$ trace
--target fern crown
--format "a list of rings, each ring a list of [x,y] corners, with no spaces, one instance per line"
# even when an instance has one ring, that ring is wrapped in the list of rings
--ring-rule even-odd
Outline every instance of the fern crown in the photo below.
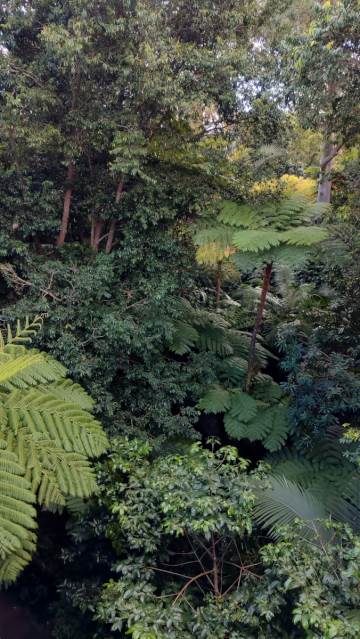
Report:
[[[324,204],[309,202],[307,198],[299,194],[295,194],[278,202],[267,202],[255,205],[239,203],[224,199],[219,202],[217,218],[210,226],[199,224],[194,235],[194,241],[197,248],[197,259],[199,263],[211,266],[229,257],[240,270],[266,262],[293,264],[308,258],[309,249],[328,237],[327,229],[314,222],[324,213]]]

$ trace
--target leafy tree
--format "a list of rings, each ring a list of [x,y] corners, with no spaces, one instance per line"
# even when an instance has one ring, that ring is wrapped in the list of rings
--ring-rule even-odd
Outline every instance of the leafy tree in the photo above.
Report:
[[[325,525],[329,533],[329,540],[324,543],[319,536],[317,542],[305,540],[300,529],[293,531],[289,528],[283,531],[281,543],[264,547],[261,554],[266,567],[265,571],[270,579],[276,579],[280,581],[283,592],[291,601],[293,624],[303,629],[304,636],[325,639],[357,636],[360,628],[359,619],[359,595],[357,586],[359,577],[358,559],[359,551],[359,538],[353,535],[350,530],[329,522]]]
[[[358,574],[357,548],[359,540],[349,530],[328,521],[307,523],[312,533],[310,541],[304,535],[304,520],[285,529],[276,521],[277,542],[259,548],[253,537],[254,519],[261,519],[257,504],[257,494],[267,489],[267,479],[261,471],[246,472],[246,462],[238,458],[235,449],[226,447],[215,453],[194,445],[185,453],[151,459],[148,444],[138,441],[118,440],[108,464],[101,472],[103,490],[100,502],[112,513],[108,533],[120,557],[114,567],[118,575],[105,584],[96,614],[111,627],[113,632],[126,630],[133,637],[191,637],[196,632],[203,638],[233,636],[264,638],[280,632],[289,637],[304,636],[310,632],[316,637],[356,636],[358,630],[355,610],[359,605],[357,584]]]
[[[145,165],[150,161],[157,163],[163,154],[159,150],[173,138],[183,145],[185,140],[190,148],[193,141],[209,134],[202,114],[207,111],[220,121],[229,117],[237,110],[235,77],[248,66],[246,47],[254,28],[266,15],[268,8],[253,1],[246,6],[238,0],[225,10],[218,3],[205,3],[201,10],[187,11],[187,3],[139,2],[94,2],[70,0],[60,7],[35,0],[23,7],[12,3],[5,7],[1,37],[2,109],[2,127],[5,141],[3,159],[11,189],[17,188],[16,181],[24,199],[32,196],[32,181],[47,183],[55,206],[60,190],[64,189],[62,218],[57,243],[62,246],[68,233],[71,207],[75,217],[80,214],[85,229],[91,217],[91,244],[96,252],[101,241],[107,238],[106,253],[111,251],[115,235],[115,226],[124,192],[136,182],[149,176]],[[18,225],[19,221],[12,219],[10,223]]]
[[[313,18],[304,34],[293,41],[292,56],[294,73],[290,81],[295,97],[295,103],[301,119],[312,128],[319,127],[323,134],[323,146],[320,164],[320,179],[318,197],[319,201],[330,202],[331,190],[331,172],[334,159],[342,147],[351,145],[359,132],[359,114],[358,110],[359,96],[358,60],[360,41],[360,32],[359,9],[357,0],[349,0],[316,3]]]
[[[216,453],[202,449],[198,444],[193,445],[187,454],[168,456],[150,461],[148,444],[135,441],[117,441],[108,466],[102,473],[102,500],[114,515],[109,527],[109,534],[121,557],[116,569],[122,578],[111,580],[104,589],[98,608],[99,617],[111,624],[112,631],[125,630],[133,637],[189,637],[198,631],[202,637],[224,637],[230,632],[248,633],[249,637],[262,636],[271,614],[260,601],[251,612],[240,606],[239,587],[257,580],[257,562],[246,541],[252,529],[252,512],[255,498],[252,484],[260,480],[261,474],[254,471],[250,477],[246,471],[247,462],[238,458],[235,448],[225,448]],[[234,608],[235,600],[238,604],[236,616]],[[275,599],[271,607],[276,609]]]

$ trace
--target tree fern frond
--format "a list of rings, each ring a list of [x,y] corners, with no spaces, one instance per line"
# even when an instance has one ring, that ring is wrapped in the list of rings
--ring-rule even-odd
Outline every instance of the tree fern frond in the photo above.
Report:
[[[255,380],[253,391],[253,395],[255,399],[260,400],[264,402],[269,402],[279,400],[283,394],[280,386],[269,376],[264,380]]]
[[[242,391],[238,391],[234,390],[231,395],[231,400],[228,413],[230,418],[234,419],[238,419],[242,422],[248,423],[252,418],[254,418],[257,412],[257,402],[248,394]]]
[[[22,327],[20,320],[17,321],[15,333],[10,324],[7,324],[6,331],[6,338],[0,330],[0,352],[6,345],[13,344],[22,344],[31,342],[31,338],[37,334],[42,329],[43,323],[43,317],[38,314],[31,322],[28,316],[25,319],[24,325]]]
[[[46,387],[40,387],[42,391],[46,391],[50,393],[54,396],[65,401],[65,402],[75,404],[82,409],[90,412],[94,406],[94,401],[79,384],[74,383],[68,379],[62,379],[62,380],[53,382]]]
[[[206,246],[215,242],[218,245],[223,248],[227,247],[231,243],[232,237],[232,230],[225,226],[215,226],[217,227],[206,228],[197,230],[194,236],[194,242],[197,247]]]
[[[233,240],[234,246],[244,252],[261,252],[263,251],[279,245],[281,241],[281,235],[276,231],[265,229],[261,230],[248,230],[238,231],[234,233]]]
[[[282,244],[277,247],[273,248],[271,257],[274,261],[274,267],[275,273],[278,268],[285,266],[291,267],[293,269],[303,267],[310,258],[311,254],[310,249],[302,246],[291,246],[286,244]]]
[[[287,406],[281,403],[278,403],[268,409],[267,413],[270,413],[272,423],[271,430],[263,440],[264,446],[271,452],[279,450],[285,443],[290,431],[290,425],[288,417],[288,411]]]
[[[80,408],[76,404],[65,402],[49,392],[45,393],[38,389],[33,389],[25,392],[17,391],[11,391],[4,403],[4,410],[8,417],[9,426],[16,434],[23,428],[27,428],[29,432],[45,434],[66,450],[77,452],[92,457],[97,457],[105,451],[107,446],[107,439],[100,424],[86,411]]]
[[[202,410],[206,413],[222,413],[226,411],[230,406],[230,393],[222,387],[217,385],[209,389],[205,396],[198,401],[198,408]]]
[[[217,371],[219,378],[222,382],[227,382],[236,386],[240,386],[244,380],[247,370],[248,364],[246,359],[241,357],[236,356],[232,356],[223,360],[217,367]]]
[[[24,476],[24,470],[19,464],[15,455],[7,449],[5,442],[1,441],[0,446],[0,575],[8,564],[10,558],[14,556],[22,556],[27,543],[33,539],[32,531],[36,528],[36,511],[34,507],[35,497],[28,482]]]
[[[281,235],[281,239],[285,242],[290,245],[307,247],[315,245],[325,240],[328,236],[328,232],[325,228],[318,226],[301,226],[285,231]]]
[[[236,439],[247,439],[250,441],[261,441],[264,446],[271,452],[278,450],[282,447],[289,433],[289,422],[287,416],[287,407],[280,403],[271,406],[267,405],[262,402],[256,402],[252,397],[248,396],[252,401],[251,410],[242,412],[240,410],[237,415],[235,410],[227,412],[224,418],[224,425],[227,432],[230,436]],[[249,417],[252,410],[253,415]]]
[[[27,351],[25,347],[12,344],[7,344],[0,353],[0,387],[10,390],[17,388],[25,388],[43,383],[46,384],[58,380],[66,375],[66,368],[58,362],[49,356],[34,349]]]
[[[272,249],[272,251],[266,251],[258,253],[242,252],[238,252],[233,254],[230,259],[233,264],[234,264],[236,269],[241,273],[253,272],[251,271],[262,269],[265,264],[271,262],[273,258],[272,254],[274,250],[278,250],[282,246]]]
[[[220,212],[218,217],[219,221],[230,226],[237,227],[250,228],[255,225],[257,220],[256,213],[253,206],[245,204],[240,206],[237,202],[226,200],[222,200],[221,205]]]
[[[203,265],[214,266],[221,262],[225,259],[230,257],[236,250],[230,245],[222,246],[216,242],[212,242],[198,248],[196,252],[196,258],[198,263]]]
[[[183,355],[191,351],[191,350],[199,340],[199,333],[194,327],[187,323],[183,321],[179,321],[174,323],[174,329],[175,329],[169,344],[170,350],[179,355]]]
[[[214,352],[222,356],[232,355],[234,351],[232,346],[229,342],[227,334],[225,332],[222,328],[215,326],[209,324],[209,325],[199,331],[199,345],[202,349]]]
[[[2,560],[0,562],[0,583],[11,583],[15,581],[20,573],[31,560],[33,554],[36,548],[36,537],[35,533],[30,533],[28,537],[24,542],[21,548],[16,549],[16,551],[9,554]]]
[[[9,329],[8,344],[1,335],[0,344],[0,434],[4,442],[0,442],[0,581],[14,581],[19,573],[30,560],[35,547],[36,511],[34,507],[35,501],[51,510],[65,506],[67,496],[85,499],[97,490],[94,473],[89,460],[102,454],[107,449],[107,438],[99,423],[90,413],[93,403],[81,387],[64,378],[67,369],[45,354],[35,351],[28,351],[19,342],[27,340],[41,322],[27,320],[23,328],[19,323],[15,334]]]

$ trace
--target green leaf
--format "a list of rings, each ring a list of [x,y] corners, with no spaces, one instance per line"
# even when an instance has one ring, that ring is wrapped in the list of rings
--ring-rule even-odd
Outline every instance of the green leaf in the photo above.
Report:
[[[317,244],[327,239],[328,235],[328,230],[320,226],[303,226],[301,227],[297,227],[281,233],[281,240],[291,245],[296,246],[312,246]]]
[[[289,481],[285,478],[271,478],[270,486],[267,488],[256,489],[257,503],[255,507],[254,516],[255,520],[261,525],[269,529],[273,537],[278,538],[280,535],[280,527],[294,524],[295,520],[300,519],[306,524],[303,531],[306,536],[312,536],[320,528],[316,526],[316,520],[326,518],[326,512],[323,506],[310,491],[305,490],[293,482]]]
[[[294,269],[297,268],[303,267],[310,258],[311,256],[311,251],[305,247],[292,246],[288,244],[284,244],[276,247],[272,250],[272,258],[274,262],[274,270],[279,266],[284,265]]]
[[[240,205],[234,201],[224,200],[221,203],[221,209],[218,218],[220,221],[231,226],[248,228],[254,225],[256,221],[256,213],[253,206],[249,205]]]
[[[254,252],[256,253],[278,246],[282,240],[283,234],[276,231],[262,229],[260,230],[245,230],[236,232],[233,237],[233,244],[242,251],[247,252]]]
[[[263,442],[265,446],[270,452],[274,452],[280,449],[284,445],[289,432],[288,408],[286,404],[280,403],[268,409],[271,419],[271,430],[264,440]]]
[[[241,421],[246,423],[250,420],[256,415],[257,409],[257,403],[251,396],[246,393],[242,391],[234,391],[231,395],[231,401],[230,403],[229,414],[231,418],[237,418]]]
[[[198,407],[206,413],[223,413],[229,408],[230,404],[230,393],[226,390],[220,386],[215,386],[206,393],[206,394],[198,403]]]
[[[179,355],[182,355],[189,352],[195,345],[199,338],[199,334],[195,328],[185,322],[179,322],[174,323],[175,331],[172,337],[172,339],[169,345],[170,350]]]

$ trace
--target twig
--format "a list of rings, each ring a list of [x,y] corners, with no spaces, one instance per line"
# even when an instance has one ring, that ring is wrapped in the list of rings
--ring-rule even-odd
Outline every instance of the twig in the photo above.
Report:
[[[209,570],[201,573],[189,579],[189,580],[181,589],[177,595],[172,605],[174,606],[179,599],[183,597],[184,594],[192,583],[207,575],[212,574],[213,570]]]

